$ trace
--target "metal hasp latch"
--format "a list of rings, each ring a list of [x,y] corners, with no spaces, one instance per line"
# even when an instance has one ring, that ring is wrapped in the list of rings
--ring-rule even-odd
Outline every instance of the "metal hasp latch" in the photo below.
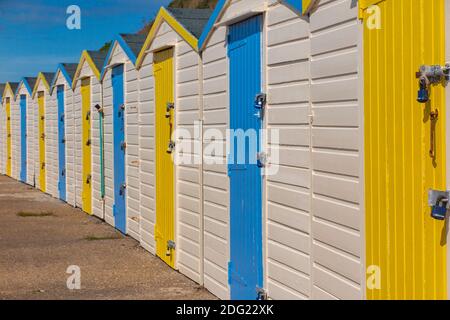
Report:
[[[434,190],[430,189],[428,193],[428,203],[432,210],[431,214],[432,218],[439,220],[445,220],[447,210],[450,209],[449,198],[450,200],[450,192],[448,191],[442,191]]]
[[[167,243],[167,247],[166,256],[171,256],[172,254],[172,250],[175,250],[176,249],[176,245],[174,241],[173,240],[169,240]]]
[[[175,142],[171,140],[170,140],[168,144],[168,147],[166,151],[168,154],[172,154],[174,149],[175,149]]]
[[[420,103],[427,103],[429,100],[429,89],[432,84],[437,84],[443,82],[447,83],[450,79],[450,64],[446,64],[445,66],[435,65],[422,65],[419,70],[416,74],[416,76],[419,80],[419,88],[417,101]]]
[[[264,116],[265,108],[267,100],[267,95],[264,93],[260,93],[256,95],[255,98],[254,106],[257,111],[254,115],[260,119],[262,119]]]
[[[122,183],[120,187],[119,193],[121,197],[122,196],[123,196],[125,192],[125,190],[127,186],[125,183]]]
[[[170,118],[171,116],[170,110],[171,111],[172,109],[173,111],[175,107],[174,103],[167,103],[166,108],[166,112],[165,116],[166,118]]]
[[[260,152],[258,153],[257,154],[257,166],[260,168],[264,168],[266,166],[267,162],[267,154],[264,152]]]
[[[91,174],[89,174],[87,175],[86,184],[90,184],[91,182],[92,177]]]
[[[256,289],[257,295],[257,300],[268,300],[268,295],[265,289],[257,287]]]

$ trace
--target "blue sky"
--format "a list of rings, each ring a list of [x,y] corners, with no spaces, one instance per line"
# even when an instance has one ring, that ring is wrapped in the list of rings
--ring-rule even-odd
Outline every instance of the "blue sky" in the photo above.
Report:
[[[160,6],[169,4],[171,0],[0,0],[0,83],[8,81],[17,82],[24,76],[35,76],[41,71],[53,73],[60,62],[78,62],[81,51],[85,49],[96,50],[119,33],[133,33],[137,31],[149,20],[155,16]],[[78,5],[81,10],[81,30],[69,30],[66,26],[66,21],[69,16],[66,12],[69,5]]]

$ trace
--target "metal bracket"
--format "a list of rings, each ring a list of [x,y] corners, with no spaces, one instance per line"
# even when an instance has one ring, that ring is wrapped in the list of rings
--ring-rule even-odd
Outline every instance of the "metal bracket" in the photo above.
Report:
[[[449,203],[450,195],[450,191],[441,191],[430,189],[429,188],[428,195],[428,203],[430,207],[436,206],[439,202],[446,202],[442,200],[447,199],[446,206],[447,209],[450,209],[450,201]]]
[[[416,78],[419,79],[419,88],[417,101],[420,103],[427,103],[429,100],[429,89],[432,84],[436,84],[444,82],[446,85],[450,80],[450,64],[446,64],[445,66],[435,65],[422,65],[416,73]]]
[[[175,142],[171,140],[170,140],[168,144],[168,147],[166,151],[168,154],[172,154],[175,148]]]
[[[428,197],[428,201],[431,208],[432,208],[431,212],[431,216],[432,218],[437,220],[441,220],[441,221],[446,219],[448,209],[450,208],[449,204],[450,196],[450,192],[448,191],[429,190]]]
[[[267,154],[264,152],[259,152],[257,155],[257,163],[258,167],[263,168],[267,165]]]
[[[168,240],[167,243],[167,247],[166,256],[171,256],[172,253],[173,252],[171,251],[176,249],[176,245],[175,241],[172,240]]]
[[[122,183],[120,187],[119,193],[122,197],[124,195],[125,191],[125,190],[127,187],[126,183]]]
[[[166,112],[165,116],[166,118],[170,118],[171,114],[170,115],[170,111],[175,109],[175,107],[174,103],[170,103],[168,102],[166,106]]]
[[[262,288],[256,287],[257,296],[257,300],[268,300],[268,295],[266,290]]]
[[[264,116],[266,103],[267,101],[267,95],[264,93],[260,93],[256,95],[255,98],[254,106],[257,111],[254,115],[260,119],[262,119]]]

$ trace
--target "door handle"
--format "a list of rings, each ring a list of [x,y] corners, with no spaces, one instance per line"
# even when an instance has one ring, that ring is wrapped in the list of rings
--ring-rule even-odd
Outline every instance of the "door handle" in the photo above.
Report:
[[[45,163],[44,161],[41,165],[41,169],[42,171],[45,167]]]
[[[120,145],[121,149],[121,150],[125,150],[127,146],[126,142],[122,141]]]
[[[86,120],[90,120],[90,118],[91,112],[89,111],[87,111],[86,116]]]
[[[61,176],[65,176],[65,170],[64,168],[61,172]]]
[[[91,139],[88,139],[86,143],[87,146],[90,146],[91,144]]]
[[[45,134],[43,134],[45,133],[41,134],[41,139],[44,140],[45,140]]]
[[[66,141],[66,140],[64,137],[61,141],[64,145]]]
[[[86,184],[90,184],[91,182],[91,178],[92,178],[91,174],[89,174],[87,175]]]

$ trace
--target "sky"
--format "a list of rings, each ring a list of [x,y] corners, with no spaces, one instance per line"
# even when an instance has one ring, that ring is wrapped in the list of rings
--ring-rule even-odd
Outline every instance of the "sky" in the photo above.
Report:
[[[83,49],[96,50],[112,39],[119,33],[134,33],[141,29],[145,23],[154,18],[161,6],[169,4],[171,0],[0,0],[0,84],[8,81],[19,82],[22,77],[29,76],[35,77],[40,72],[55,72],[59,63],[67,63],[78,62]],[[80,9],[81,30],[69,30],[66,23],[71,15],[66,12],[70,5],[77,5]]]

